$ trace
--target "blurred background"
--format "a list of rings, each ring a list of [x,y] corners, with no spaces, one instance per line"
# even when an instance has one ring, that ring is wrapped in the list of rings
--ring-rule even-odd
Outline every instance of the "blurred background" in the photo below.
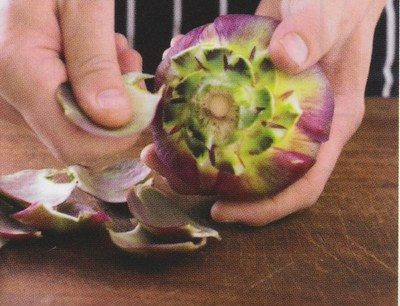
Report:
[[[139,51],[143,58],[143,71],[154,74],[157,66],[161,60],[162,53],[169,45],[171,38],[177,34],[187,32],[196,27],[213,21],[220,14],[253,14],[260,0],[135,0],[117,0],[116,5],[116,31],[127,35],[132,47]],[[399,87],[398,71],[399,63],[399,0],[388,0],[386,7],[381,16],[374,37],[374,46],[370,72],[366,92],[366,96],[398,97]]]

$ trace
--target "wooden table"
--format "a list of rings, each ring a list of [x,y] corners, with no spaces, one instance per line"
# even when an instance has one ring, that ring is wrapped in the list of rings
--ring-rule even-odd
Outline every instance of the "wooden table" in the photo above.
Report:
[[[397,305],[398,213],[398,100],[368,99],[366,117],[360,129],[347,145],[323,194],[313,208],[262,228],[250,228],[237,225],[217,225],[208,219],[208,207],[201,207],[199,213],[207,223],[219,231],[223,238],[220,242],[213,241],[199,253],[162,262],[147,261],[126,255],[112,245],[103,231],[67,236],[49,236],[40,240],[11,243],[0,250],[0,305],[303,305]],[[25,130],[12,128],[7,123],[0,123],[0,175],[27,168],[50,167],[60,165],[37,140]]]

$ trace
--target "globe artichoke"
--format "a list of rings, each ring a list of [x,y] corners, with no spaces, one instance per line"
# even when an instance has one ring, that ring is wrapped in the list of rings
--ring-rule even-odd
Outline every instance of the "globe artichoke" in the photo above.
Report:
[[[152,125],[157,155],[167,168],[200,193],[236,198],[273,195],[303,176],[315,162],[320,144],[328,139],[334,104],[332,91],[322,69],[318,64],[296,75],[288,74],[276,68],[270,58],[268,46],[278,21],[267,17],[247,15],[227,15],[216,18],[213,23],[199,27],[189,32],[169,50],[157,69],[155,79],[156,90],[163,87],[162,98]]]

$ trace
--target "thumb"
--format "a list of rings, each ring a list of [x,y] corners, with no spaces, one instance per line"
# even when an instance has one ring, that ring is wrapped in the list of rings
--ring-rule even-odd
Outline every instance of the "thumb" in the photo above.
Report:
[[[275,30],[270,43],[269,49],[272,61],[281,69],[290,73],[297,73],[311,66],[320,60],[332,47],[338,39],[344,26],[342,20],[344,12],[344,7],[334,1],[318,1],[312,0],[290,1],[283,0],[281,4],[281,13],[282,21]]]
[[[105,0],[89,1],[84,0],[72,1],[62,1],[59,8],[64,46],[64,52],[69,81],[71,82],[73,90],[79,104],[84,111],[92,120],[101,125],[112,128],[123,126],[131,120],[132,110],[124,87],[118,62],[114,31],[114,1]]]

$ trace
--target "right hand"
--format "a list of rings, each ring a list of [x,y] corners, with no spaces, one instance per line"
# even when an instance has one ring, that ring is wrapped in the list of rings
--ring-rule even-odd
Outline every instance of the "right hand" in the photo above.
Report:
[[[214,204],[211,210],[212,219],[221,222],[235,222],[255,226],[262,226],[309,207],[317,201],[334,168],[343,147],[360,125],[364,111],[364,94],[371,57],[374,29],[385,4],[385,0],[355,0],[351,1],[323,0],[262,0],[256,14],[269,16],[281,20],[273,34],[269,47],[271,58],[276,66],[289,73],[298,73],[319,62],[324,70],[332,86],[335,99],[335,107],[329,142],[322,144],[316,163],[303,177],[276,195],[258,200],[236,201],[221,199]],[[186,185],[185,181],[175,176],[162,162],[158,157],[154,145],[150,145],[142,151],[142,161],[166,178],[172,188],[181,193],[194,193],[199,192]]]
[[[100,125],[112,128],[123,126],[131,120],[133,112],[124,89],[121,75],[130,71],[141,71],[142,60],[139,54],[128,47],[126,39],[121,35],[114,33],[114,1],[106,0],[89,1],[85,0],[59,0],[43,1],[39,4],[33,0],[3,1],[0,7],[0,118],[17,124],[26,124],[52,152],[57,157],[68,164],[78,163],[89,164],[132,147],[139,135],[115,140],[93,136],[76,127],[66,119],[61,108],[55,100],[56,91],[60,84],[67,81],[71,82],[74,93],[80,106],[91,119]]]

